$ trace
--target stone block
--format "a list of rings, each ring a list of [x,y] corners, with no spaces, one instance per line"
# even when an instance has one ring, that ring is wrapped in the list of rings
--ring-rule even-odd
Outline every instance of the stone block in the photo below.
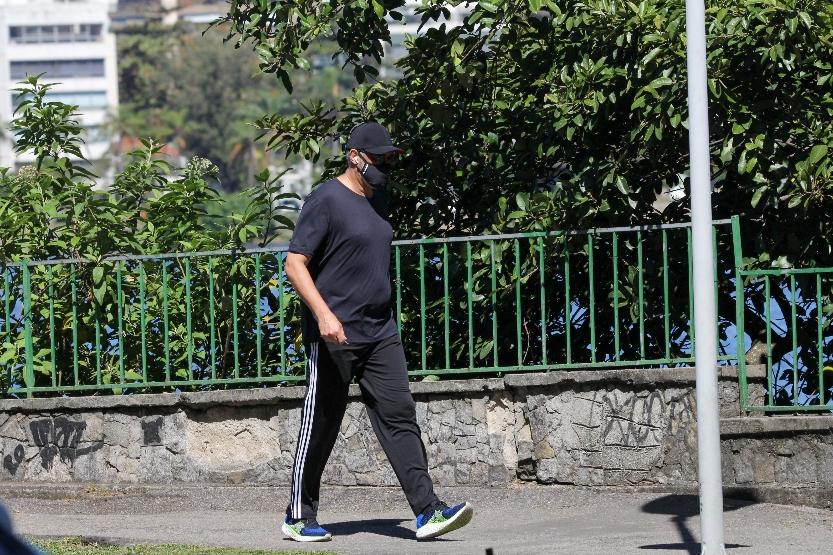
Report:
[[[545,458],[543,457],[539,457],[535,451],[535,446],[531,440],[523,440],[519,439],[516,443],[518,460],[520,461],[531,460],[535,458]],[[548,458],[552,458],[550,457],[545,457]],[[554,450],[553,455],[554,457]]]
[[[333,485],[350,486],[358,484],[355,474],[348,469],[344,464],[328,464],[325,469],[322,479],[322,482]]]
[[[487,418],[486,415],[487,411],[487,407],[486,398],[474,398],[471,400],[472,416],[473,420],[479,423],[485,423]]]
[[[753,476],[753,481],[760,484],[765,484],[775,482],[775,468],[774,457],[771,453],[765,452],[757,452],[753,452],[751,464]]]
[[[514,472],[511,472],[506,466],[500,465],[490,465],[488,474],[489,478],[489,485],[506,485],[514,476]]]
[[[468,463],[460,463],[455,466],[455,483],[458,485],[467,485],[471,484],[472,464]]]
[[[555,459],[548,459],[537,462],[536,475],[538,482],[545,484],[553,484],[563,480],[563,478],[559,481],[559,477],[563,477],[564,472],[560,469],[559,465]]]
[[[435,485],[440,486],[452,486],[456,485],[455,474],[456,469],[455,465],[447,464],[443,464],[430,469],[429,473]]]
[[[547,459],[551,459],[555,457],[555,451],[547,440],[543,440],[535,444],[534,452],[535,456],[538,460]]]
[[[0,429],[0,437],[28,443],[29,442],[29,438],[24,428],[28,419],[22,415],[14,415],[9,418],[6,421]]]

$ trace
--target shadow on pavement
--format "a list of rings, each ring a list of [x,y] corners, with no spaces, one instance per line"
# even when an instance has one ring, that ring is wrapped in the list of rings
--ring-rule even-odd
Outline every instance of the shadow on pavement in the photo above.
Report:
[[[360,533],[368,533],[395,538],[415,540],[415,531],[400,524],[409,520],[407,519],[395,519],[381,519],[350,521],[323,524],[334,536],[348,536]],[[455,541],[443,538],[430,541]]]
[[[3,505],[0,505],[0,555],[43,555],[42,552],[30,546],[13,532],[11,520],[7,511]]]
[[[656,544],[640,546],[640,549],[651,550],[674,550],[687,551],[691,555],[699,555],[701,551],[701,545],[691,532],[686,521],[690,518],[699,514],[699,497],[695,495],[667,495],[648,502],[641,507],[642,512],[653,514],[663,514],[672,516],[671,520],[675,525],[680,536],[681,542],[672,544]],[[728,500],[724,501],[724,513],[754,504],[752,501]],[[726,544],[725,549],[746,548],[751,546],[738,544]]]

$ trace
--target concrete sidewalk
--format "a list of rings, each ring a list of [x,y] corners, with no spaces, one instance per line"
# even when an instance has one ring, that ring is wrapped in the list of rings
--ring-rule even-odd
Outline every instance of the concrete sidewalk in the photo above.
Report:
[[[482,554],[491,547],[495,555],[552,553],[577,554],[616,554],[700,553],[697,496],[591,490],[572,487],[521,486],[505,488],[441,488],[438,493],[449,502],[468,500],[475,504],[475,517],[471,525],[440,540],[416,543],[413,520],[400,490],[385,488],[323,488],[320,521],[334,533],[333,542],[312,546],[346,554],[390,554],[397,553]],[[34,536],[80,536],[118,543],[172,543],[276,549],[304,549],[308,546],[283,540],[277,524],[287,501],[287,488],[189,485],[112,487],[45,484],[5,484],[0,485],[0,496],[11,512],[17,531]],[[819,509],[727,500],[725,513],[727,553],[833,553],[833,512]]]

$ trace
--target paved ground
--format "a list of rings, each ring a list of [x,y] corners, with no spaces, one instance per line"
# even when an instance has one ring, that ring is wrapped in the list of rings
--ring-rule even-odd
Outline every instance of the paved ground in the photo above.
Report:
[[[334,541],[320,546],[345,554],[435,553],[440,554],[483,554],[490,547],[495,555],[556,553],[573,554],[616,554],[700,553],[696,496],[602,491],[566,487],[521,486],[509,488],[443,488],[439,492],[446,501],[471,500],[476,510],[474,522],[446,539],[417,543],[413,538],[413,521],[400,491],[388,488],[324,488],[320,521],[334,533]],[[100,486],[22,485],[0,485],[0,497],[10,510],[18,532],[38,536],[83,536],[109,540],[115,543],[174,543],[261,548],[304,548],[281,538],[277,523],[287,499],[287,488],[227,486],[223,487],[190,486],[130,487],[113,490]],[[727,554],[833,553],[833,512],[817,509],[727,500],[725,513]]]

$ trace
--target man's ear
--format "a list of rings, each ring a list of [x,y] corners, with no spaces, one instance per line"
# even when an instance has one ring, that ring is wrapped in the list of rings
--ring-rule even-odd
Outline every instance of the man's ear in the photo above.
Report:
[[[358,150],[354,149],[350,149],[348,152],[348,163],[355,167],[359,167],[359,159],[360,159]]]

